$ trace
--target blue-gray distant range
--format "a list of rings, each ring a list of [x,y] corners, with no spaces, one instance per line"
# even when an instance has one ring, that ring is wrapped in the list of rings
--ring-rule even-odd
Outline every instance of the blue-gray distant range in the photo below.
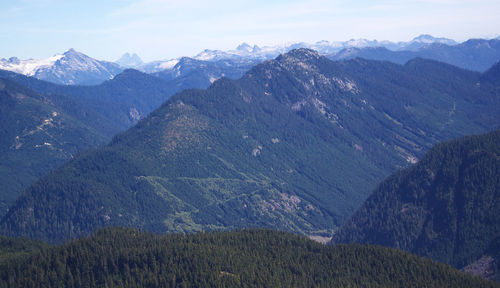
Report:
[[[428,35],[421,35],[407,42],[398,42],[357,39],[339,42],[320,41],[313,44],[301,42],[285,45],[260,47],[256,45],[252,46],[245,43],[241,44],[234,50],[225,51],[217,50],[205,50],[192,57],[183,57],[154,61],[145,64],[138,55],[126,53],[119,59],[114,62],[96,60],[84,54],[71,49],[64,53],[45,59],[35,59],[21,60],[15,57],[7,59],[0,59],[0,69],[22,74],[58,84],[69,85],[96,85],[112,78],[127,68],[132,68],[168,80],[179,78],[183,86],[199,88],[205,88],[219,78],[226,77],[236,79],[240,77],[253,66],[265,60],[273,59],[279,55],[297,48],[307,48],[315,50],[333,60],[342,60],[356,58],[362,58],[374,60],[382,60],[402,64],[414,58],[422,58],[431,59],[450,64],[469,70],[484,72],[500,59],[500,39],[472,39],[461,43],[445,38],[438,38]],[[189,74],[189,79],[195,79],[193,84],[181,79]]]

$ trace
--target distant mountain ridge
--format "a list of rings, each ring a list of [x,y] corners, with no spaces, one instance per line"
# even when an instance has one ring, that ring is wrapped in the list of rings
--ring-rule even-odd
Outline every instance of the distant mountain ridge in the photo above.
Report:
[[[58,54],[47,59],[33,60],[35,59],[24,60],[20,60],[14,57],[7,59],[0,59],[0,69],[11,71],[55,83],[66,85],[88,85],[99,84],[112,78],[123,70],[119,65],[111,62],[97,60],[77,51],[70,49],[62,54]]]
[[[459,44],[451,39],[439,38],[424,34],[406,42],[396,42],[359,39],[340,42],[319,41],[313,44],[301,42],[275,46],[260,47],[243,43],[233,50],[224,51],[207,49],[192,57],[185,57],[173,59],[156,61],[144,64],[135,68],[146,73],[178,75],[178,71],[182,69],[186,59],[192,59],[190,63],[198,62],[210,67],[219,66],[213,71],[208,72],[216,79],[230,74],[242,76],[242,68],[249,68],[253,65],[276,57],[280,54],[299,48],[306,48],[316,50],[322,55],[326,55],[333,60],[351,59],[358,57],[375,60],[384,60],[396,63],[403,64],[412,59],[418,57],[436,60],[470,70],[484,71],[500,59],[500,50],[495,43],[490,40],[478,40],[493,43],[491,47],[472,47],[475,40],[470,40]],[[222,68],[226,73],[215,72]],[[217,64],[222,62],[224,66]],[[210,69],[205,67],[201,70]]]
[[[500,61],[500,40],[496,39],[487,40],[481,39],[472,39],[452,46],[441,43],[430,43],[416,49],[404,51],[405,50],[392,51],[384,47],[350,47],[327,56],[333,60],[343,60],[356,58],[358,57],[368,59],[389,61],[400,64],[403,64],[412,59],[417,57],[436,60],[470,70],[483,72],[490,68],[495,63]]]
[[[324,55],[335,53],[349,47],[355,47],[359,48],[366,47],[384,47],[391,50],[399,50],[416,49],[432,43],[440,43],[448,45],[457,45],[455,41],[445,38],[435,38],[429,35],[421,35],[407,42],[399,42],[383,41],[360,39],[353,39],[346,41],[334,41],[332,42],[324,40],[312,44],[303,42],[285,44],[281,45],[260,47],[256,45],[252,46],[246,43],[240,44],[236,49],[227,51],[207,49],[191,57],[181,57],[184,58],[191,58],[199,61],[212,62],[229,61],[236,64],[242,64],[245,62],[257,63],[274,58],[281,54],[288,52],[294,49],[305,48],[315,50]],[[179,62],[181,58],[161,60],[143,64],[134,68],[147,73],[155,73],[163,70],[167,71],[172,69]]]
[[[384,47],[391,50],[408,50],[412,51],[433,43],[438,43],[452,46],[458,44],[454,40],[443,38],[436,38],[430,35],[423,34],[407,42],[396,42],[361,39],[353,39],[346,41],[335,41],[331,42],[325,40],[314,43],[307,43],[303,42],[293,43],[275,46],[267,46],[261,47],[254,45],[253,47],[244,42],[234,50],[225,51],[217,50],[204,50],[192,58],[199,60],[210,60],[212,61],[225,59],[252,58],[265,60],[276,57],[280,54],[288,52],[294,49],[305,48],[315,50],[324,55],[331,54],[350,47],[360,48],[367,47]]]
[[[176,79],[183,87],[190,88],[206,88],[215,81],[223,77],[234,79],[239,79],[256,64],[260,63],[260,60],[251,59],[231,60],[206,61],[193,59],[188,57],[183,57],[171,68],[152,73],[150,74],[169,81]]]
[[[397,42],[397,49],[391,49],[392,50],[397,50],[401,51],[403,50],[410,51],[414,51],[429,45],[434,44],[443,44],[449,46],[453,46],[459,44],[454,40],[442,37],[437,38],[432,36],[428,34],[422,34],[407,42]],[[380,45],[383,47],[390,49],[390,46],[388,45]]]
[[[194,60],[209,62],[228,61],[236,63],[249,62],[254,64],[277,57],[279,55],[290,51],[294,49],[303,48],[313,49],[324,55],[330,54],[339,51],[348,47],[385,47],[392,50],[399,50],[416,49],[431,43],[440,43],[448,45],[454,45],[458,43],[448,38],[436,38],[430,35],[421,35],[407,42],[400,42],[382,41],[362,39],[353,39],[346,41],[335,41],[331,42],[325,40],[312,43],[299,42],[273,46],[266,46],[260,47],[256,45],[252,46],[246,43],[240,44],[236,49],[224,51],[222,50],[214,50],[206,49],[196,55],[191,57],[185,56],[178,58],[163,60],[158,60],[133,66],[129,66],[147,73],[154,73],[173,68],[181,59],[190,58]],[[128,58],[132,55],[125,53],[122,58]],[[117,60],[116,63],[121,64]]]
[[[117,60],[114,62],[116,63],[122,67],[131,68],[136,68],[140,66],[144,63],[140,57],[135,53],[132,54],[126,53],[123,55]]]
[[[397,58],[395,62],[402,64],[413,57],[421,57],[433,59],[456,65],[460,67],[474,70],[483,71],[499,59],[483,61],[477,65],[470,64],[470,60],[453,60],[456,53],[473,53],[473,51],[454,52],[453,56],[447,56],[441,52],[434,56],[416,55],[410,53],[427,47],[431,45],[440,45],[447,48],[458,46],[455,41],[445,38],[436,38],[430,35],[423,34],[407,42],[397,42],[360,39],[353,39],[346,41],[319,41],[313,44],[302,42],[260,47],[256,45],[251,46],[247,43],[243,43],[233,50],[224,51],[207,49],[192,57],[181,57],[173,59],[153,61],[145,64],[137,54],[126,53],[114,63],[96,60],[72,49],[62,54],[58,54],[46,59],[38,59],[20,60],[15,57],[7,59],[0,59],[0,69],[6,70],[18,73],[59,84],[70,85],[95,85],[110,79],[127,68],[132,68],[148,73],[174,74],[176,65],[182,65],[181,59],[191,58],[195,61],[203,61],[211,66],[218,66],[215,70],[224,69],[225,73],[210,71],[203,77],[217,79],[224,76],[233,75],[242,76],[242,69],[247,69],[260,62],[274,58],[281,54],[297,48],[306,48],[315,50],[324,55],[331,55],[332,59],[346,59],[346,53],[341,51],[345,49],[383,48],[396,52],[405,51],[406,56]],[[368,59],[382,60],[390,60],[394,58],[386,55],[384,59],[376,56]],[[349,54],[356,54],[362,57],[364,56],[358,52]],[[224,63],[225,68],[216,63]],[[475,58],[474,54],[468,57]]]

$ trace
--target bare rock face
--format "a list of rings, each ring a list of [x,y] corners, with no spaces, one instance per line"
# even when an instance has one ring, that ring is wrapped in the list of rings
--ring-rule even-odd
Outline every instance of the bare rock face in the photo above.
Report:
[[[473,275],[482,277],[483,278],[492,280],[495,279],[495,276],[493,264],[495,260],[492,256],[487,255],[483,255],[481,258],[465,267],[461,270],[467,273],[473,274]]]

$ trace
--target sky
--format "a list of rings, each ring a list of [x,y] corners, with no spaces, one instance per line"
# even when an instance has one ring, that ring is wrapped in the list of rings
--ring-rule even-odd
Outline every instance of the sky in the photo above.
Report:
[[[472,38],[492,38],[500,36],[500,0],[477,0],[473,1],[451,0],[387,0],[383,1],[353,0],[261,0],[251,1],[229,0],[73,0],[0,0],[0,59],[15,56],[21,59],[36,58],[46,58],[73,48],[96,59],[114,61],[126,52],[136,53],[145,61],[176,58],[182,56],[193,56],[205,49],[230,50],[244,42],[261,46],[283,44],[292,42],[343,41],[360,38],[397,41],[407,41],[421,34],[430,34],[436,37],[447,37],[460,42]]]

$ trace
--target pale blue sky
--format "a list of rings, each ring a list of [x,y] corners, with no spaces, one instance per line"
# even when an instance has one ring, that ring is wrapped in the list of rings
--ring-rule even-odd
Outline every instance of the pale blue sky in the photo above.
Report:
[[[355,38],[400,41],[406,41],[420,34],[430,34],[437,37],[446,37],[461,41],[471,38],[489,38],[500,36],[500,0],[463,1],[459,0],[415,0],[357,1],[339,0],[329,1],[321,0],[259,1],[145,0],[0,0],[0,58],[16,56],[22,59],[31,58],[45,58],[72,48],[98,59],[115,60],[125,52],[135,52],[146,61],[194,55],[204,49],[232,49],[242,42],[260,45],[274,45],[297,41],[314,42],[322,40],[343,41]]]

